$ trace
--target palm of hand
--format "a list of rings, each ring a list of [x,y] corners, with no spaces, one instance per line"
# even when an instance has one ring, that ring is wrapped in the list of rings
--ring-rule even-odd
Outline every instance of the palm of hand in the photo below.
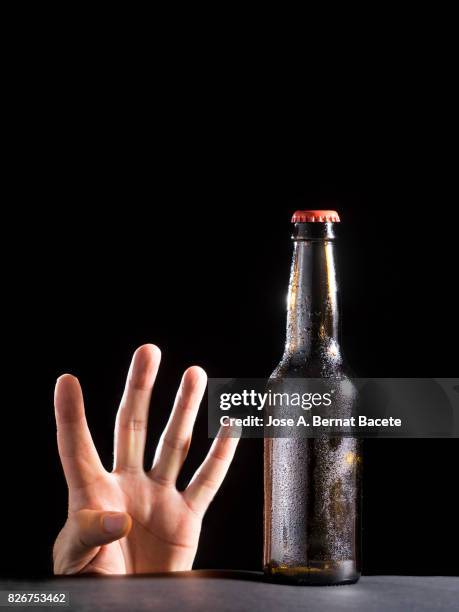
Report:
[[[142,573],[186,569],[190,568],[196,553],[201,525],[201,516],[190,508],[180,492],[174,487],[155,483],[145,472],[132,475],[128,473],[110,473],[93,484],[80,489],[73,494],[70,503],[71,512],[86,508],[97,510],[109,510],[128,513],[132,520],[132,526],[128,535],[121,540],[102,546],[97,554],[85,568],[85,572],[95,572],[107,574]]]

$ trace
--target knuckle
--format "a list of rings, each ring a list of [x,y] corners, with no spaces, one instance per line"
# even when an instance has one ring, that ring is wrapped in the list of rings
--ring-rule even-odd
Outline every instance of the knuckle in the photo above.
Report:
[[[168,434],[163,438],[163,442],[166,446],[172,450],[179,451],[184,451],[189,449],[190,443],[190,438],[183,438],[179,436],[176,436]]]
[[[214,451],[210,456],[211,459],[220,462],[226,463],[228,462],[228,458],[225,454],[217,452]]]
[[[145,419],[125,418],[119,420],[119,425],[121,428],[129,431],[140,432],[146,431],[147,423]]]
[[[211,478],[208,476],[202,474],[198,474],[196,478],[196,480],[199,486],[210,490],[215,492],[218,488],[219,487],[219,483],[215,480]]]

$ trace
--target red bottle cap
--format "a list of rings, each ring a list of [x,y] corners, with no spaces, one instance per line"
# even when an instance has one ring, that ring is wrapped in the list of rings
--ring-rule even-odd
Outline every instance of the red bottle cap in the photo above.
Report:
[[[317,222],[340,222],[339,216],[337,212],[332,210],[298,210],[293,214],[292,219],[292,223]]]

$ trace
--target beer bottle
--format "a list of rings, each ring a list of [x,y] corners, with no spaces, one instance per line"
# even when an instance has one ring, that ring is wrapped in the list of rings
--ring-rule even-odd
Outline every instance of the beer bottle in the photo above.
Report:
[[[264,567],[265,575],[273,580],[305,584],[337,585],[356,582],[360,575],[360,441],[351,437],[321,437],[312,438],[266,438],[264,444]],[[293,378],[315,378],[348,379],[340,350],[338,316],[338,289],[335,266],[335,231],[339,216],[335,211],[323,210],[296,211],[292,217],[294,250],[289,284],[286,343],[283,357],[270,378],[276,382]]]

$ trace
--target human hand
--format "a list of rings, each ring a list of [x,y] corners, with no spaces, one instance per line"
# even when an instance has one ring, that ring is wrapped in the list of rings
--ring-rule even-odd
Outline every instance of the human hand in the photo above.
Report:
[[[82,392],[78,379],[68,374],[61,375],[56,384],[55,401],[58,447],[69,491],[68,518],[56,540],[53,553],[55,574],[95,573],[108,574],[149,573],[191,569],[197,549],[203,516],[226,475],[238,442],[238,438],[222,437],[215,439],[206,458],[184,491],[177,491],[176,480],[188,452],[193,426],[206,385],[206,373],[194,365],[184,373],[169,420],[158,445],[151,470],[144,472],[143,461],[150,398],[161,357],[160,349],[153,345],[143,345],[134,354],[116,419],[114,465],[110,473],[104,469],[94,445],[86,422]]]

